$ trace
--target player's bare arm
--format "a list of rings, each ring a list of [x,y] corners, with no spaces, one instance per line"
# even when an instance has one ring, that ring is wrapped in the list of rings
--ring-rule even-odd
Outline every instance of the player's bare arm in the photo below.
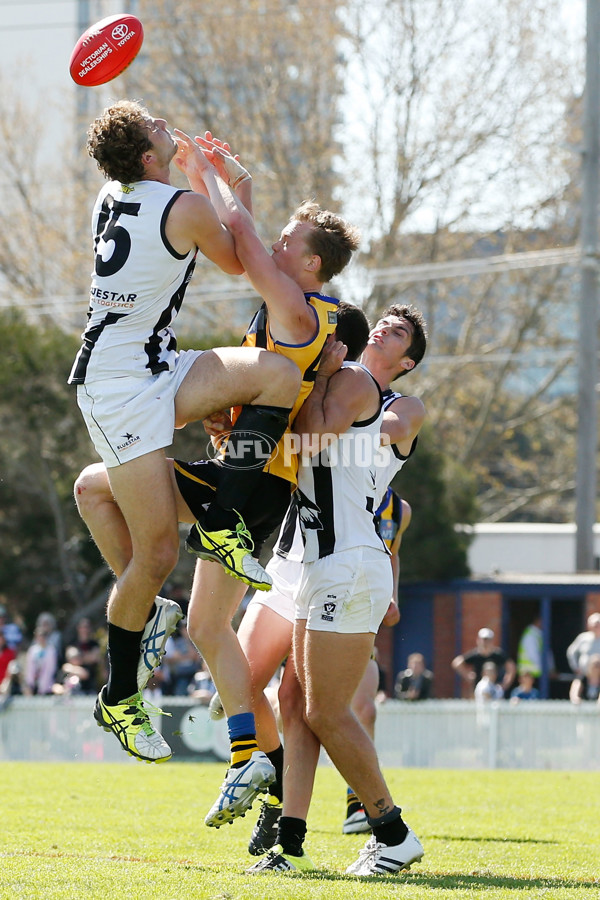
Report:
[[[303,405],[294,423],[294,430],[297,434],[310,436],[304,450],[314,456],[326,445],[319,439],[323,436],[344,434],[354,422],[370,418],[377,413],[380,401],[379,392],[371,376],[362,368],[350,365],[339,370],[327,380],[327,384],[324,394],[315,387]]]
[[[237,255],[254,288],[267,304],[271,332],[274,339],[288,343],[301,343],[311,340],[315,335],[318,326],[313,312],[306,303],[303,286],[279,268],[274,259],[268,252],[258,235],[251,214],[209,160],[199,145],[182,132],[176,130],[176,138],[179,148],[175,161],[190,181],[201,174],[219,219],[230,233],[235,243]],[[312,259],[299,260],[297,268],[299,279],[304,275],[303,266],[306,266],[307,289],[310,282],[312,287],[311,271],[317,271],[320,266],[320,257],[316,256]],[[288,240],[300,240],[298,234]]]
[[[241,163],[239,154],[233,154],[229,143],[214,137],[210,131],[206,131],[204,137],[196,136],[195,141],[201,148],[207,157],[216,168],[223,180],[227,183],[249,213],[253,216],[252,201],[252,178],[250,174]]]
[[[182,193],[175,202],[167,218],[166,229],[167,238],[177,252],[185,254],[194,246],[226,273],[236,275],[243,274],[243,266],[236,255],[235,244],[231,235],[221,223],[209,199],[196,193]]]
[[[420,429],[426,417],[426,410],[421,400],[416,397],[403,396],[394,401],[385,411],[382,426],[382,441],[387,443],[396,444],[402,454],[407,455],[410,451],[412,444]]]

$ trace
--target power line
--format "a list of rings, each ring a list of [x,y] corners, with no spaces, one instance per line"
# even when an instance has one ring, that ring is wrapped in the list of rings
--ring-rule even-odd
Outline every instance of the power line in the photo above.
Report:
[[[375,285],[398,284],[483,274],[494,274],[503,272],[559,265],[574,265],[580,261],[581,249],[577,246],[563,248],[501,255],[478,258],[403,266],[368,269],[368,275],[372,278]]]
[[[555,249],[434,263],[361,270],[361,280],[363,275],[374,285],[393,285],[482,274],[500,274],[504,272],[561,265],[573,265],[579,261],[581,252],[578,246]],[[186,301],[206,303],[226,302],[257,298],[256,292],[245,283],[226,285],[215,283],[204,283],[201,288],[190,287],[186,294]],[[58,303],[60,307],[82,305],[82,295],[64,295],[50,300],[46,297],[26,298],[27,308],[34,308],[41,312],[55,310]],[[0,299],[0,308],[8,308],[18,305],[8,297]]]

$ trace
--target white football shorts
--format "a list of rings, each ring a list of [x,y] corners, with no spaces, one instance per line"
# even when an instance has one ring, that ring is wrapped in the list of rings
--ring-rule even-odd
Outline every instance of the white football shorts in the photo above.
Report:
[[[296,619],[306,619],[307,630],[327,631],[337,633],[376,633],[388,608],[393,591],[392,569],[389,556],[385,552],[369,547],[358,547],[332,554],[316,561],[304,563],[302,577],[296,603]]]
[[[116,377],[77,386],[77,401],[95,448],[107,468],[114,467],[172,444],[175,427],[175,396],[188,371],[203,351],[187,350],[179,353],[173,370],[146,377]]]
[[[269,592],[255,591],[248,604],[260,604],[269,608],[292,624],[295,618],[295,604],[303,569],[302,562],[284,558],[274,554],[264,569],[272,576],[273,586]]]

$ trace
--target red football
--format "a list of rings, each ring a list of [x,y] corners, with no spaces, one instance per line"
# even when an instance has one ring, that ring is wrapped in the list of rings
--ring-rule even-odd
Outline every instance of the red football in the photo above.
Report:
[[[135,15],[121,14],[105,18],[90,27],[81,35],[71,55],[69,68],[71,76],[77,84],[85,86],[96,86],[108,82],[121,74],[134,59],[140,50],[143,40],[143,27],[141,22]]]

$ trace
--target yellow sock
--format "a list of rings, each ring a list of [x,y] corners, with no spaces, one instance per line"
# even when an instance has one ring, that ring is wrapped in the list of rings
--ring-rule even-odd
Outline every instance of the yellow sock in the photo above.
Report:
[[[231,742],[231,767],[234,768],[240,767],[249,761],[252,753],[258,750],[258,745],[255,737],[245,737],[240,740],[236,739]]]

